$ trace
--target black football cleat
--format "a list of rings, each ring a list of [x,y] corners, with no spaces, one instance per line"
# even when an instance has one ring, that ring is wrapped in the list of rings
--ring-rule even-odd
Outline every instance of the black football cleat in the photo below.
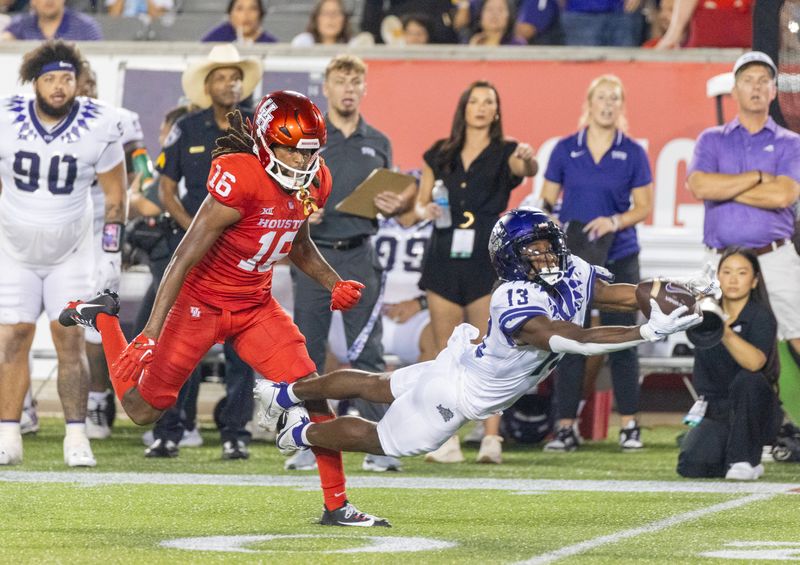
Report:
[[[103,313],[113,316],[118,315],[120,307],[118,295],[110,290],[106,291],[92,299],[87,301],[73,301],[68,303],[66,307],[59,316],[59,323],[63,326],[68,327],[78,325],[97,330],[96,323],[96,318],[98,314]]]
[[[242,440],[228,440],[223,443],[222,456],[222,460],[245,460],[249,458],[249,451],[247,446]]]
[[[346,500],[342,507],[332,511],[325,508],[319,524],[329,526],[344,526],[367,527],[392,527],[388,520],[360,512],[351,504]]]
[[[159,438],[154,441],[145,451],[145,458],[174,458],[179,456],[179,447],[174,441],[161,439]]]

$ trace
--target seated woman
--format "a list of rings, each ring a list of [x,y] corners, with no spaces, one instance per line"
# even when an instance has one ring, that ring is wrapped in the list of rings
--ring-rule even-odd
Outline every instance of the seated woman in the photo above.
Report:
[[[306,31],[295,36],[291,42],[292,47],[308,47],[317,44],[324,45],[347,44],[350,40],[352,35],[348,15],[343,0],[318,0],[310,15]]]
[[[240,44],[267,43],[277,42],[277,38],[263,29],[262,23],[265,13],[263,0],[230,0],[226,9],[227,19],[207,32],[200,41],[205,42],[235,42]]]
[[[777,397],[772,386],[779,373],[776,342],[777,323],[769,304],[757,257],[751,250],[733,248],[726,251],[719,262],[718,275],[722,291],[721,308],[727,317],[721,341],[710,348],[696,348],[693,381],[697,392],[707,404],[704,415],[699,424],[691,429],[683,441],[678,459],[677,472],[684,477],[723,477],[736,480],[757,480],[765,471],[760,462],[763,446],[777,432]]]

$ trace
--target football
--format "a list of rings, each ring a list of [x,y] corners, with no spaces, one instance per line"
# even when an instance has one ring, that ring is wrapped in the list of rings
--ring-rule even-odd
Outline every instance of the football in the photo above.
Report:
[[[650,302],[651,297],[658,303],[663,313],[668,314],[682,305],[686,305],[689,312],[699,312],[699,307],[691,290],[683,284],[658,278],[644,280],[636,286],[636,298],[639,308],[648,319],[651,312]]]

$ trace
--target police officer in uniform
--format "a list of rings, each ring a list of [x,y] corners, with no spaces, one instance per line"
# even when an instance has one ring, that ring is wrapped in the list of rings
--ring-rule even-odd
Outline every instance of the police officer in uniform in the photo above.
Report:
[[[360,303],[343,315],[348,358],[354,368],[377,372],[384,372],[381,317],[381,289],[382,269],[369,237],[377,232],[377,222],[336,211],[335,206],[352,192],[375,168],[392,167],[391,144],[385,135],[369,125],[360,114],[360,104],[365,92],[366,64],[356,56],[341,55],[334,58],[326,67],[323,91],[329,105],[326,120],[328,139],[322,155],[333,176],[332,193],[325,206],[309,218],[312,239],[328,262],[343,278],[357,280],[365,285]],[[308,350],[320,373],[324,372],[327,341],[331,320],[329,293],[306,275],[292,266],[294,285],[294,321],[307,340]],[[385,191],[376,197],[375,205],[384,216],[394,215],[410,205],[410,200]],[[399,461],[393,458],[367,455],[363,466],[365,470],[399,470]],[[355,405],[363,417],[372,420],[381,419],[386,407],[356,400]]]
[[[258,60],[242,58],[232,43],[213,47],[206,61],[189,66],[182,76],[183,91],[194,106],[202,109],[192,113],[177,121],[167,138],[156,164],[160,173],[159,194],[162,204],[177,225],[176,234],[169,239],[173,252],[207,195],[206,185],[216,139],[223,135],[229,124],[226,117],[243,99],[250,96],[262,78],[262,66]],[[251,435],[244,428],[253,413],[252,391],[254,384],[254,371],[241,360],[227,342],[225,348],[226,365],[225,378],[227,401],[219,416],[224,459],[246,459],[249,455],[247,447]],[[175,457],[183,432],[181,417],[182,407],[195,404],[200,371],[197,369],[182,391],[178,403],[161,418],[154,429],[154,443],[145,451],[148,457]],[[179,197],[179,183],[183,179],[187,191]]]

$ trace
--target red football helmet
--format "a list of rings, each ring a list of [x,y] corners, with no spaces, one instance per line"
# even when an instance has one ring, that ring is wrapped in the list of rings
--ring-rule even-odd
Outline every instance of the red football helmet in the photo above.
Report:
[[[285,90],[273,92],[263,97],[254,111],[251,134],[256,141],[257,155],[268,174],[287,190],[307,189],[320,167],[319,151],[326,141],[327,136],[324,116],[313,102],[307,97],[297,92]],[[296,169],[277,159],[271,148],[274,144],[315,150],[305,170]]]

